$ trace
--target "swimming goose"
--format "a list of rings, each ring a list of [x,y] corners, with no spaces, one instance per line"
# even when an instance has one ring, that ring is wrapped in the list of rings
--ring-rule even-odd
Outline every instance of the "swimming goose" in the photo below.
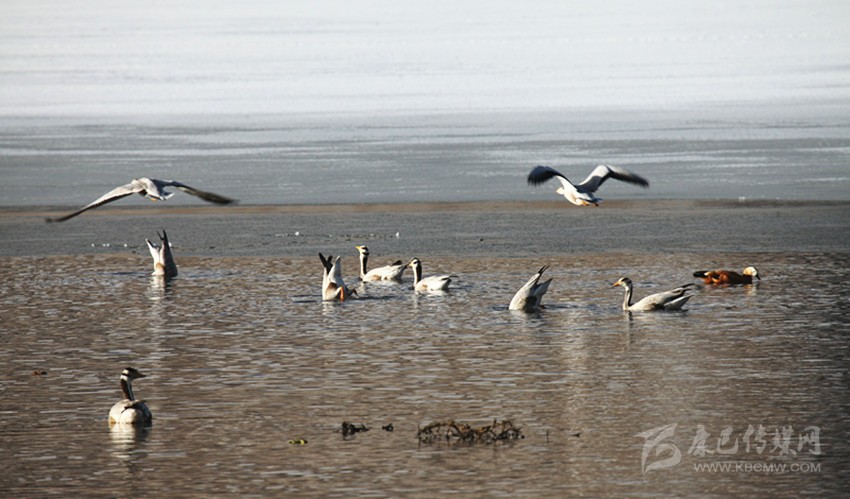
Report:
[[[159,276],[163,277],[167,280],[172,278],[178,275],[178,270],[172,254],[171,249],[166,232],[163,230],[162,234],[157,233],[161,244],[158,246],[147,239],[145,239],[154,262],[154,269],[153,276]]]
[[[552,280],[551,278],[542,283],[538,283],[548,266],[544,266],[524,285],[517,291],[510,303],[509,310],[521,310],[527,312],[533,312],[538,310],[542,307],[541,303],[543,295],[547,292],[549,286]]]
[[[235,202],[236,200],[213,193],[199,190],[177,181],[171,180],[161,180],[142,177],[134,179],[128,184],[115,188],[91,203],[78,210],[67,215],[55,218],[46,218],[46,222],[62,222],[74,217],[88,210],[93,209],[111,202],[136,193],[153,201],[165,201],[175,193],[164,191],[165,187],[173,187],[212,203],[223,204],[230,204]]]
[[[342,301],[356,293],[356,291],[345,286],[342,276],[341,267],[341,256],[333,257],[331,254],[326,257],[319,253],[320,258],[324,267],[323,274],[323,285],[322,292],[324,301],[329,301],[338,299]]]
[[[650,295],[633,304],[631,303],[633,290],[633,285],[631,279],[624,277],[612,284],[612,287],[621,286],[625,288],[625,295],[623,305],[623,309],[627,311],[644,311],[667,310],[678,310],[694,295],[686,294],[688,288],[694,284],[689,283],[673,290],[658,293]]]
[[[694,277],[702,278],[706,284],[721,285],[753,284],[753,278],[761,279],[756,268],[751,265],[743,270],[741,274],[733,271],[726,270],[700,271],[694,272]]]
[[[558,179],[562,185],[556,191],[573,204],[581,206],[597,205],[603,199],[595,197],[595,193],[608,178],[612,178],[648,188],[649,182],[641,176],[621,168],[608,165],[598,165],[581,184],[572,184],[563,174],[548,166],[535,166],[528,175],[528,184],[539,185],[554,177]]]
[[[109,424],[116,424],[150,425],[152,422],[152,414],[145,402],[136,400],[133,393],[131,384],[134,379],[147,377],[133,367],[127,367],[122,372],[120,379],[120,385],[124,396],[124,400],[118,402],[113,405],[109,414]]]
[[[430,276],[422,279],[422,266],[421,261],[417,258],[415,258],[407,265],[412,268],[414,273],[414,289],[417,291],[447,291],[450,283],[451,283],[451,276],[447,275]]]
[[[400,259],[392,264],[376,268],[367,272],[367,264],[369,253],[367,246],[355,246],[360,254],[360,276],[362,281],[369,281],[392,280],[400,281],[404,272],[407,267]]]

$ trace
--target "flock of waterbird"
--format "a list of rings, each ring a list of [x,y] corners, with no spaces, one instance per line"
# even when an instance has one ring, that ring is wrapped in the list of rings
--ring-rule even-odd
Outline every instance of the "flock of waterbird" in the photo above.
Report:
[[[571,203],[580,206],[598,206],[602,200],[594,194],[607,179],[611,178],[647,188],[650,182],[632,171],[608,165],[598,165],[582,183],[574,184],[565,176],[549,166],[535,166],[527,176],[528,184],[540,185],[555,177],[562,184],[555,191]],[[165,187],[173,187],[208,202],[225,205],[235,203],[234,199],[191,187],[179,181],[154,179],[141,177],[110,191],[91,203],[69,214],[55,218],[47,218],[46,222],[63,222],[91,210],[133,194],[138,194],[153,201],[165,201],[175,193],[166,191]],[[360,255],[360,282],[383,281],[401,282],[405,269],[411,268],[414,275],[413,289],[417,292],[441,292],[448,291],[452,275],[422,276],[422,261],[415,257],[406,265],[400,259],[391,264],[368,270],[369,249],[363,245],[355,247]],[[625,288],[623,310],[631,312],[664,311],[681,310],[692,296],[692,282],[668,291],[655,293],[633,302],[634,283],[627,277],[623,277],[611,285]],[[134,368],[128,367],[121,372],[120,384],[124,399],[114,404],[109,413],[109,424],[146,425],[152,423],[152,414],[145,402],[136,400],[132,388],[132,381],[146,376]],[[355,295],[356,290],[346,285],[342,276],[341,256],[318,254],[323,267],[322,296],[323,301],[343,301]],[[509,310],[536,312],[543,308],[542,299],[552,282],[551,278],[541,282],[542,276],[549,266],[543,266],[516,292],[508,306]],[[145,239],[154,263],[153,275],[168,280],[178,275],[178,271],[167,235],[163,230],[158,244]],[[742,273],[726,270],[698,271],[692,275],[702,279],[705,284],[722,286],[751,284],[760,277],[755,267],[749,266]]]

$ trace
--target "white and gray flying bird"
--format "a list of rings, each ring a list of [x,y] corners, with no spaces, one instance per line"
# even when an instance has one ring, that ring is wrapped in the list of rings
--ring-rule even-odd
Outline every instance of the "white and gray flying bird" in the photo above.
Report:
[[[641,311],[680,310],[693,295],[687,294],[688,288],[694,284],[692,282],[675,289],[650,295],[642,299],[636,303],[632,304],[633,285],[631,279],[624,277],[612,284],[612,287],[621,286],[625,288],[625,293],[623,305],[623,309],[627,311]]]
[[[571,183],[563,174],[548,166],[535,166],[528,175],[528,183],[532,185],[539,185],[552,178],[556,178],[563,184],[556,191],[572,203],[579,206],[598,205],[602,198],[597,198],[594,194],[605,181],[610,178],[649,188],[649,182],[644,178],[628,170],[608,165],[598,165],[584,181],[578,184]]]
[[[528,312],[534,312],[540,310],[543,295],[547,292],[549,286],[552,280],[551,278],[541,284],[539,282],[548,266],[544,266],[524,285],[517,291],[510,303],[509,310],[516,310]]]
[[[165,191],[165,187],[174,187],[182,191],[200,198],[208,202],[219,204],[230,204],[237,201],[214,193],[199,190],[177,181],[153,179],[142,177],[134,179],[128,184],[115,188],[91,203],[76,211],[64,216],[46,219],[47,222],[62,222],[74,217],[88,210],[96,208],[111,202],[134,194],[138,194],[153,201],[165,201],[175,193]]]
[[[120,384],[124,399],[114,404],[110,410],[109,415],[109,424],[151,425],[152,421],[152,414],[145,401],[136,400],[133,393],[131,384],[133,380],[146,376],[132,367],[127,367],[122,372],[120,379]]]
[[[168,280],[178,275],[178,270],[175,262],[173,256],[166,232],[163,230],[162,234],[157,233],[160,240],[160,246],[147,239],[145,239],[154,262],[154,271],[151,275],[155,276],[162,277]]]

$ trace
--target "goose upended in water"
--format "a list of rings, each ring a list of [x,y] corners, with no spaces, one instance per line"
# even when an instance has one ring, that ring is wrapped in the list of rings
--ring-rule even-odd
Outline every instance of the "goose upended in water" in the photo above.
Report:
[[[329,255],[326,257],[319,253],[323,266],[323,276],[322,295],[324,301],[330,301],[338,299],[342,301],[357,293],[353,289],[346,287],[342,277],[341,264],[341,257]]]
[[[421,261],[417,258],[413,258],[408,266],[412,268],[414,273],[414,289],[417,291],[447,291],[451,282],[451,276],[447,275],[443,275],[431,276],[423,278],[422,275],[422,266]]]
[[[509,310],[519,310],[527,312],[533,312],[540,309],[543,295],[547,292],[549,286],[552,280],[551,278],[542,283],[539,282],[548,266],[544,266],[524,285],[517,291],[510,303]]]
[[[178,275],[178,270],[174,260],[166,232],[163,230],[162,234],[157,233],[160,240],[160,246],[147,239],[145,239],[154,262],[154,269],[153,276],[160,276],[166,279],[170,279]]]
[[[361,280],[365,282],[370,281],[393,280],[400,281],[404,272],[407,267],[400,259],[392,264],[380,267],[367,271],[367,264],[369,256],[369,250],[367,246],[355,246],[360,255],[360,274]]]
[[[152,414],[145,402],[141,401],[135,399],[132,388],[132,380],[147,377],[133,367],[127,367],[122,372],[120,379],[120,384],[124,398],[123,400],[115,403],[112,407],[109,413],[109,424],[115,424],[148,425],[152,423]]]
[[[627,311],[645,311],[668,310],[679,310],[693,295],[687,293],[689,287],[694,284],[689,283],[673,290],[657,293],[647,296],[636,303],[632,304],[633,285],[631,279],[624,277],[612,284],[612,287],[621,286],[625,288],[625,293],[623,305],[623,309]]]
[[[753,284],[753,278],[761,279],[756,268],[751,265],[743,270],[740,274],[736,272],[727,270],[699,271],[693,273],[694,277],[702,278],[706,284],[721,285]]]
[[[140,177],[133,180],[128,184],[115,188],[91,203],[76,211],[60,217],[46,219],[47,222],[62,222],[74,217],[88,210],[93,209],[135,193],[154,201],[165,201],[175,193],[165,191],[165,187],[174,187],[182,191],[200,198],[208,202],[220,204],[230,204],[235,202],[236,200],[213,193],[199,190],[177,181],[171,180],[163,180]]]
[[[548,166],[535,166],[528,175],[528,184],[539,185],[554,177],[560,181],[561,185],[556,191],[572,203],[580,206],[597,205],[603,199],[597,198],[594,194],[608,178],[619,180],[648,188],[649,182],[644,178],[628,170],[608,165],[598,165],[584,181],[578,184],[571,183],[563,174]]]

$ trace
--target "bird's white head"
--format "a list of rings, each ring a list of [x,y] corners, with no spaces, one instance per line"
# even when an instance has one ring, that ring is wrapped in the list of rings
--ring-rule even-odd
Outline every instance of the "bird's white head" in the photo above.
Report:
[[[360,254],[368,256],[369,254],[369,250],[367,246],[363,245],[361,246],[355,246],[357,250],[358,250]]]
[[[760,277],[756,268],[752,266],[749,266],[743,270],[743,274],[751,276],[756,278],[760,280]]]
[[[623,277],[611,285],[611,287],[621,286],[626,287],[630,287],[632,284],[632,280],[627,277]]]

